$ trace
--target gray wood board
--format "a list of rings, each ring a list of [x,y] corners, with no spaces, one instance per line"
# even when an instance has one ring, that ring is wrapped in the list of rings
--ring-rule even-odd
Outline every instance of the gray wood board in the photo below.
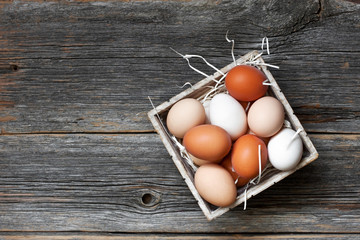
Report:
[[[27,134],[23,135],[4,135],[0,137],[0,232],[15,231],[80,231],[134,233],[160,232],[177,233],[323,233],[359,233],[360,217],[360,168],[358,163],[360,144],[360,135],[336,134],[309,134],[320,154],[319,159],[263,192],[248,201],[248,207],[245,212],[241,205],[213,221],[208,222],[181,177],[157,134]]]
[[[262,37],[269,36],[271,55],[264,57],[267,62],[280,66],[280,70],[272,70],[272,72],[306,130],[310,132],[326,132],[359,133],[360,117],[359,74],[360,4],[344,1],[298,1],[294,3],[282,0],[278,1],[256,1],[132,2],[60,2],[4,1],[0,5],[0,127],[3,133],[94,132],[137,132],[154,131],[146,115],[151,107],[146,96],[151,97],[156,105],[162,103],[181,91],[181,86],[186,82],[196,83],[203,77],[192,71],[181,57],[172,52],[169,47],[188,54],[199,54],[218,67],[223,67],[232,61],[230,53],[231,45],[225,41],[225,33],[229,29],[229,37],[236,40],[235,55],[242,55],[252,50],[260,50]],[[214,71],[195,60],[194,65],[210,74]]]
[[[237,239],[252,240],[282,239],[291,240],[305,239],[318,240],[322,239],[349,240],[355,240],[359,239],[359,235],[349,234],[340,234],[342,233],[334,234],[216,234],[212,235],[198,234],[127,234],[105,233],[106,234],[93,233],[83,233],[79,234],[75,233],[59,233],[55,235],[54,233],[9,233],[1,235],[0,237],[5,240],[20,240],[24,239],[31,240],[46,240],[50,239],[55,240],[126,240],[233,240]]]

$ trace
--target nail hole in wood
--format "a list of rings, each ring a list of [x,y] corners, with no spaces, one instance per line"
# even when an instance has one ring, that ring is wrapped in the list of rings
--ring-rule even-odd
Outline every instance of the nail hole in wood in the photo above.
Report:
[[[18,69],[19,69],[17,65],[13,64],[11,64],[10,67],[11,70],[14,71],[18,71]]]

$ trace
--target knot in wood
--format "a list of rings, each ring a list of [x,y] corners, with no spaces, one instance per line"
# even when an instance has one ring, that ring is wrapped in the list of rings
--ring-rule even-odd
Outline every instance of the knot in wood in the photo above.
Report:
[[[153,207],[157,205],[160,201],[161,197],[160,194],[152,191],[150,191],[142,193],[140,201],[141,205],[145,206],[146,207]]]

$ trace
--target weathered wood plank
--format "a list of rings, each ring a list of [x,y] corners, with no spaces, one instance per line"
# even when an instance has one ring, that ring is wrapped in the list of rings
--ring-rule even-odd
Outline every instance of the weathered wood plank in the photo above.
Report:
[[[201,54],[218,67],[225,66],[231,61],[229,44],[224,39],[225,31],[230,29],[230,37],[236,40],[235,54],[241,55],[251,50],[260,49],[262,36],[269,36],[272,55],[266,57],[267,61],[280,66],[281,70],[272,70],[273,74],[307,131],[314,132],[336,132],[359,133],[360,117],[359,74],[360,33],[359,28],[360,4],[343,1],[299,1],[295,5],[282,0],[269,2],[264,0],[251,2],[231,1],[173,2],[135,2],[131,3],[117,2],[43,2],[13,1],[0,3],[0,124],[2,132],[20,133],[37,132],[114,132],[153,131],[152,127],[146,116],[150,106],[147,96],[151,96],[156,105],[181,92],[180,86],[189,81],[194,83],[203,78],[188,68],[185,62],[168,48],[171,46],[183,53]],[[211,74],[211,69],[200,67]]]
[[[211,222],[207,221],[156,134],[67,134],[63,135],[32,134],[0,136],[0,231],[91,231],[133,233],[161,232],[174,233],[330,233],[359,233],[360,217],[360,168],[358,162],[360,155],[360,135],[342,135],[314,134],[310,135],[320,154],[319,159],[250,200],[246,212],[240,206]]]
[[[57,234],[45,233],[40,234],[32,233],[12,234],[0,235],[5,240],[20,240],[24,239],[31,240],[41,240],[45,239],[62,240],[115,240],[170,240],[209,240],[231,240],[235,239],[254,240],[279,239],[293,240],[300,239],[308,239],[317,240],[324,239],[347,240],[359,239],[359,235],[349,234],[257,234],[218,234],[214,235],[196,234],[116,234],[112,233],[106,234],[87,233],[75,234],[74,233],[68,234],[61,233]]]

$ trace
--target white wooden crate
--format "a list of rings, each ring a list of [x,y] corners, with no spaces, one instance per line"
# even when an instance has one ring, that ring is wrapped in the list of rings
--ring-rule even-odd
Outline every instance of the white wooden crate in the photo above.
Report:
[[[207,219],[211,220],[221,215],[244,202],[246,196],[246,200],[258,194],[291,174],[297,170],[317,159],[318,154],[315,148],[300,122],[296,116],[281,90],[270,72],[265,65],[258,65],[267,77],[271,84],[269,87],[268,94],[274,96],[283,104],[286,115],[285,119],[290,123],[292,129],[296,130],[301,129],[300,136],[304,146],[304,152],[301,160],[295,169],[288,171],[281,171],[271,167],[266,170],[262,175],[260,183],[250,186],[245,193],[245,187],[238,189],[238,193],[236,201],[230,207],[217,207],[210,204],[203,199],[196,190],[194,183],[194,175],[195,171],[181,155],[179,149],[169,136],[166,129],[166,117],[169,110],[176,102],[184,98],[199,98],[209,91],[209,86],[215,86],[213,79],[219,80],[222,75],[217,72],[210,76],[200,81],[196,84],[173,97],[168,101],[161,104],[154,109],[148,112],[148,116],[153,125],[163,142],[172,159],[198,203]],[[243,64],[259,54],[257,51],[253,51],[236,60],[237,65]],[[221,69],[221,72],[226,73],[236,65],[232,63]],[[264,63],[263,59],[259,56],[260,63]]]

